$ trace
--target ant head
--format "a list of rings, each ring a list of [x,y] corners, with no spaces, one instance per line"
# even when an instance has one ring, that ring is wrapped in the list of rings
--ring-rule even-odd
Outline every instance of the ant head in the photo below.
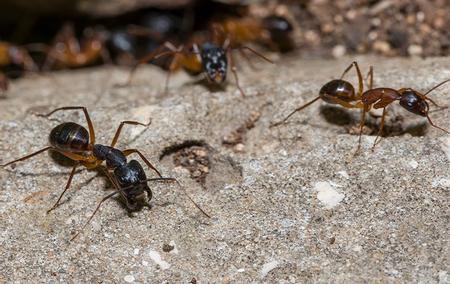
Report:
[[[141,182],[146,180],[146,175],[144,170],[138,161],[132,160],[124,166],[117,167],[114,171],[114,175],[118,181],[119,185],[123,190],[123,194],[126,200],[127,207],[131,210],[136,210],[140,208],[151,200],[152,196],[151,192],[146,182]]]
[[[400,102],[399,102],[402,107],[411,112],[418,115],[423,116],[427,116],[429,108],[429,106],[425,99],[425,97],[416,91],[412,89],[408,88],[404,89],[400,89],[398,92],[401,94]]]
[[[353,101],[355,97],[355,92],[354,88],[352,84],[344,80],[338,79],[327,82],[319,91],[319,96],[325,101],[329,103],[335,104],[337,102],[331,98],[337,98],[344,101]]]
[[[201,50],[200,54],[203,68],[206,73],[208,79],[213,82],[219,84],[223,83],[225,81],[226,77],[228,63],[227,60],[226,51],[222,48],[214,44],[210,43],[206,43],[201,46]]]

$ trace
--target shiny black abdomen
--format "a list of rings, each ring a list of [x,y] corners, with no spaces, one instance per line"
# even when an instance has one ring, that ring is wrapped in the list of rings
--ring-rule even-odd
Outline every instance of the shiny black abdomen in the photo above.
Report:
[[[78,152],[86,151],[88,149],[89,141],[89,134],[87,130],[82,126],[78,124],[71,122],[67,122],[59,125],[52,129],[49,137],[51,145],[58,149],[69,151]]]
[[[355,93],[354,87],[348,81],[336,79],[329,82],[324,85],[320,90],[319,94],[322,99],[328,103],[335,104],[337,103],[329,98],[332,97],[337,98],[341,100],[346,102],[350,102],[354,101],[358,99]]]

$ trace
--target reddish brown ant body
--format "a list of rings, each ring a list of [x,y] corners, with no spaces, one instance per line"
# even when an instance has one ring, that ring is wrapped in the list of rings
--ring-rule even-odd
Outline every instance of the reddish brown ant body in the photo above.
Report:
[[[141,59],[132,69],[128,79],[127,84],[131,83],[132,77],[138,66],[163,56],[172,55],[173,57],[169,67],[165,85],[165,89],[167,92],[170,74],[176,70],[183,68],[191,74],[197,75],[203,73],[209,82],[217,85],[221,85],[226,81],[228,66],[229,64],[238,88],[242,96],[246,95],[240,86],[234,59],[232,52],[234,49],[249,50],[263,59],[271,63],[273,62],[249,47],[245,46],[241,46],[236,48],[231,47],[229,40],[226,40],[222,46],[216,44],[211,41],[206,41],[202,35],[191,40],[187,47],[182,45],[177,48],[172,44],[168,42],[164,43],[160,48]]]
[[[433,100],[427,97],[428,94],[445,83],[450,82],[450,78],[438,84],[423,94],[422,93],[411,88],[402,88],[397,90],[395,89],[382,87],[380,88],[373,88],[373,67],[370,67],[370,70],[368,74],[369,80],[369,89],[363,93],[361,97],[362,106],[362,113],[360,125],[360,132],[357,151],[358,152],[361,146],[362,129],[363,129],[365,122],[365,114],[372,109],[383,109],[379,131],[373,145],[372,151],[381,140],[380,138],[383,132],[387,107],[397,100],[401,106],[408,111],[415,114],[426,118],[432,126],[443,131],[450,135],[449,131],[434,124],[429,115],[429,106],[428,101],[437,106],[438,106]]]
[[[145,124],[135,121],[125,121],[121,122],[110,145],[95,144],[95,134],[93,125],[86,107],[75,106],[58,108],[45,115],[46,118],[58,111],[65,110],[83,110],[88,126],[88,130],[79,124],[71,122],[65,122],[53,128],[49,136],[50,143],[51,145],[33,153],[7,163],[0,166],[4,167],[17,162],[26,160],[34,156],[49,150],[55,151],[67,157],[75,162],[65,188],[53,206],[46,212],[48,213],[58,207],[63,196],[70,186],[72,180],[77,168],[81,165],[89,169],[94,169],[99,168],[103,170],[108,178],[117,190],[102,199],[97,206],[95,210],[79,232],[71,239],[73,240],[85,227],[92,219],[100,207],[102,203],[117,194],[121,195],[125,201],[127,208],[132,211],[136,210],[142,207],[143,203],[148,203],[152,197],[152,193],[147,184],[148,181],[161,181],[178,182],[173,178],[163,178],[160,173],[139,150],[135,149],[120,150],[115,147],[124,125],[140,125],[147,126],[151,123]],[[127,161],[127,156],[134,153],[138,154],[148,167],[154,171],[159,177],[148,179],[141,165],[135,160]],[[204,214],[209,217],[192,199],[189,195],[186,194],[190,201]],[[106,167],[100,166],[106,161]],[[144,199],[147,194],[147,200]]]
[[[295,47],[292,39],[293,25],[284,17],[275,15],[271,15],[262,19],[250,16],[242,17],[228,17],[218,21],[214,21],[211,25],[213,31],[216,30],[221,31],[223,36],[227,35],[228,36],[233,47],[253,43],[261,43],[276,51],[284,52],[292,50]],[[224,41],[225,37],[220,40]]]
[[[110,57],[105,45],[105,40],[101,33],[97,32],[93,29],[86,29],[84,34],[86,34],[81,43],[75,36],[74,27],[70,24],[65,24],[58,33],[52,46],[48,49],[47,56],[43,69],[46,70],[53,69],[76,68],[94,64],[99,61],[110,62]]]
[[[321,88],[319,92],[319,96],[303,105],[297,108],[289,114],[282,120],[278,122],[271,125],[271,127],[280,125],[286,122],[291,116],[297,112],[302,110],[320,99],[328,103],[333,104],[337,104],[349,109],[354,108],[362,108],[361,98],[363,91],[363,81],[360,69],[356,61],[354,61],[347,67],[339,79],[335,79],[328,82]],[[351,83],[343,79],[344,75],[353,67],[355,67],[358,78],[359,83],[357,93]]]

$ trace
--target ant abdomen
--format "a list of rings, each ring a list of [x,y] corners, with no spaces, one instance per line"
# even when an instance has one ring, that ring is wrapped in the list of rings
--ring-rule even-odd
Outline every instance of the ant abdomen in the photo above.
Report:
[[[59,125],[52,129],[49,137],[51,145],[58,149],[63,150],[68,150],[76,152],[82,152],[88,150],[89,144],[89,134],[87,130],[82,126],[78,124],[71,122],[67,122]]]
[[[338,103],[332,98],[336,98],[346,102],[350,102],[354,101],[358,99],[355,92],[354,87],[349,82],[340,79],[336,79],[329,82],[324,85],[319,91],[319,95],[325,102],[333,104]]]

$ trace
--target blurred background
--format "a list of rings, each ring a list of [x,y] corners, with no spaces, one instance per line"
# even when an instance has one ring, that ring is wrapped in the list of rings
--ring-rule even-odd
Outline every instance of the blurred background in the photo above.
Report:
[[[25,71],[45,71],[69,68],[78,68],[107,63],[132,66],[144,56],[150,53],[167,41],[176,46],[183,44],[187,46],[212,41],[222,44],[228,37],[234,46],[248,45],[261,52],[289,53],[306,58],[337,58],[345,55],[370,53],[388,56],[447,56],[450,51],[450,2],[446,0],[293,0],[264,1],[200,0],[1,0],[0,5],[0,70],[9,77],[18,77]],[[160,60],[155,63],[167,68],[167,61]]]

